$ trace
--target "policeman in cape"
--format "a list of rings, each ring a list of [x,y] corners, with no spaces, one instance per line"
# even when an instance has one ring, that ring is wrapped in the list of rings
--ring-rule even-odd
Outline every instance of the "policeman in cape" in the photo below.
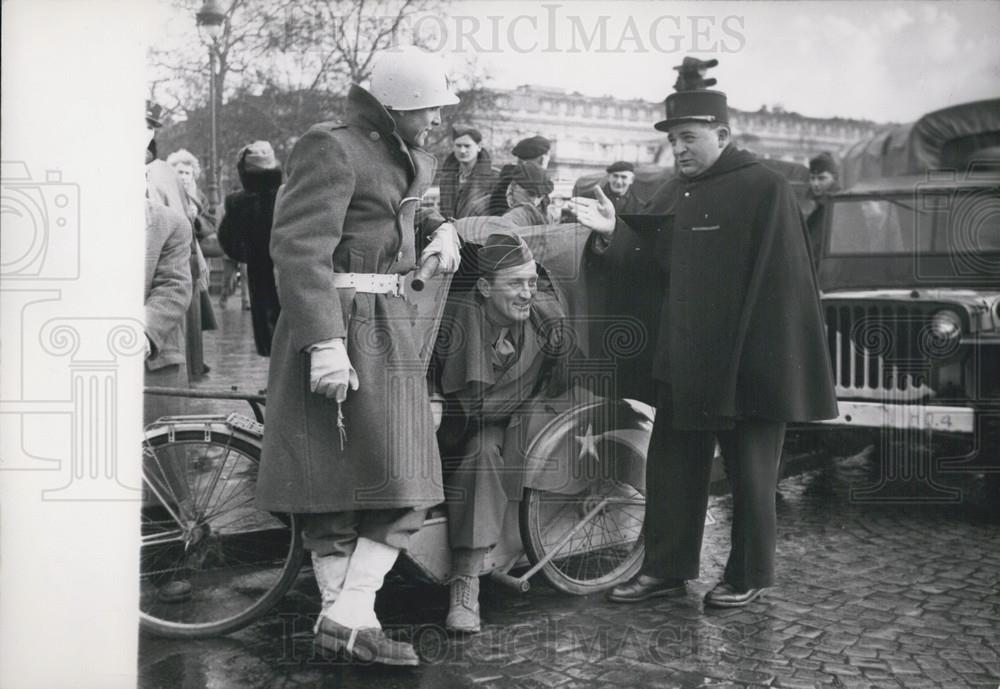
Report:
[[[736,607],[748,604],[774,583],[776,524],[775,491],[786,423],[835,418],[837,409],[821,311],[801,214],[786,180],[731,143],[726,95],[720,91],[698,90],[673,93],[665,99],[666,119],[654,126],[669,135],[678,175],[660,188],[645,209],[646,218],[631,216],[629,223],[650,225],[658,234],[656,257],[667,280],[652,370],[656,385],[656,416],[647,462],[647,498],[644,530],[645,562],[636,578],[611,590],[609,600],[625,603],[684,593],[686,580],[698,578],[713,451],[718,438],[733,494],[731,549],[721,580],[704,598],[707,606]],[[583,224],[600,233],[617,234],[614,204],[599,190],[598,201],[578,200],[577,214]]]

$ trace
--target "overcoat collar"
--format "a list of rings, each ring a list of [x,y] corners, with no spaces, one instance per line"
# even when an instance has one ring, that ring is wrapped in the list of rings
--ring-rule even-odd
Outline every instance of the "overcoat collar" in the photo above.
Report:
[[[732,144],[728,144],[714,164],[700,174],[692,177],[681,174],[680,179],[689,183],[697,182],[727,173],[737,169],[758,163],[757,157],[751,152],[738,148]]]

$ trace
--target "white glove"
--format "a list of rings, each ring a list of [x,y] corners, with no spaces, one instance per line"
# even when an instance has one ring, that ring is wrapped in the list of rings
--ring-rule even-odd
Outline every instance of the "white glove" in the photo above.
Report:
[[[335,338],[313,345],[309,348],[310,358],[310,387],[312,392],[323,395],[328,398],[335,398],[338,403],[346,400],[348,389],[359,390],[359,380],[357,374],[350,361],[342,338]]]
[[[149,359],[151,357],[153,350],[152,342],[147,333],[145,336],[145,359]]]
[[[439,258],[438,274],[447,274],[457,272],[460,262],[460,243],[455,226],[451,223],[443,223],[431,236],[431,240],[421,253],[419,264],[423,265],[427,258],[436,254]]]
[[[597,200],[580,197],[575,197],[570,200],[571,208],[575,214],[579,223],[603,235],[610,235],[615,230],[616,218],[614,204],[604,193],[601,188],[597,186],[596,191]]]

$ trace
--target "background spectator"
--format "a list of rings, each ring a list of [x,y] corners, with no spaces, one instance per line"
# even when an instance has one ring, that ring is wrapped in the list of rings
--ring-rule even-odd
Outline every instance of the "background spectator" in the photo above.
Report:
[[[276,194],[282,182],[282,172],[270,143],[266,141],[256,141],[243,148],[238,155],[237,169],[243,190],[228,195],[225,200],[225,212],[219,228],[219,240],[224,251],[231,260],[245,263],[255,343],[259,355],[269,357],[273,334],[280,310],[274,275],[274,269],[269,250]]]

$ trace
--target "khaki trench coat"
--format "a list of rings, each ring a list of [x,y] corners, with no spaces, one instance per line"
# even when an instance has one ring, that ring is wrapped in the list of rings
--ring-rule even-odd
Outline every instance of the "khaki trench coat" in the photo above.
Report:
[[[288,180],[278,198],[270,242],[282,310],[274,334],[269,372],[267,417],[257,492],[257,505],[266,510],[302,513],[429,506],[443,501],[440,465],[421,351],[425,344],[415,336],[415,307],[403,297],[339,290],[331,284],[335,272],[404,274],[416,266],[414,211],[434,176],[436,161],[431,155],[403,143],[388,112],[365,90],[355,85],[349,93],[346,121],[316,125],[297,142],[288,163]],[[339,432],[337,402],[310,392],[308,346],[335,337],[343,337],[361,386],[341,406],[345,438]],[[432,211],[418,221],[420,235],[426,236],[444,221]]]

